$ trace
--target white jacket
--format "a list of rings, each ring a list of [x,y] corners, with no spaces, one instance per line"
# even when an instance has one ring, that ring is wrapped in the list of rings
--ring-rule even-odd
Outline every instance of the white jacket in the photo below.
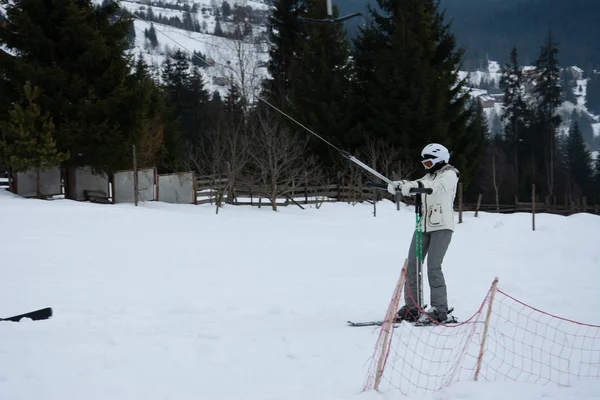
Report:
[[[433,189],[432,195],[422,195],[423,202],[422,209],[424,217],[423,222],[423,232],[430,232],[448,229],[454,231],[455,226],[454,217],[454,202],[456,194],[459,177],[459,171],[454,167],[450,165],[446,165],[440,169],[421,178],[416,181],[420,186]]]

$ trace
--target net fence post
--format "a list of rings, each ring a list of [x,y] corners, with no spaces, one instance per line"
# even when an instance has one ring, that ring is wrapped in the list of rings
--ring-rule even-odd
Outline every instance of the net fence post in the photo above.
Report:
[[[406,278],[406,271],[408,263],[408,259],[405,259],[400,278],[396,286],[395,291],[390,304],[384,321],[381,328],[386,330],[383,339],[379,348],[379,352],[375,374],[374,386],[372,387],[377,391],[379,391],[379,387],[384,371],[387,358],[387,354],[389,350],[391,337],[393,331],[396,318],[396,313],[403,290]]]
[[[490,290],[490,295],[486,317],[484,327],[480,349],[477,364],[476,370],[474,376],[474,381],[478,381],[479,374],[481,369],[481,366],[485,349],[485,345],[491,316],[493,303],[497,287],[498,279],[497,276],[494,281]]]

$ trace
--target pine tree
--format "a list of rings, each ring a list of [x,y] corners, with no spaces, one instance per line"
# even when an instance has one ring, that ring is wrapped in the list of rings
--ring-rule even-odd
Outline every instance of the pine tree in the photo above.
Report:
[[[587,83],[586,96],[586,105],[589,110],[597,114],[600,114],[600,71],[598,72],[592,72],[589,78]]]
[[[222,14],[225,19],[230,16],[232,12],[231,7],[231,6],[228,1],[223,1],[221,8],[222,10]]]
[[[226,96],[223,103],[223,108],[228,120],[235,126],[241,124],[244,120],[244,104],[242,98],[241,92],[238,86],[232,83],[228,89]]]
[[[215,29],[214,30],[213,34],[216,36],[220,36],[221,37],[225,36],[221,25],[221,18],[219,17],[219,13],[217,12]]]
[[[418,163],[421,149],[429,142],[440,142],[453,152],[453,163],[461,170],[473,170],[467,164],[474,163],[481,154],[481,150],[462,146],[470,141],[466,128],[469,115],[466,105],[468,95],[464,93],[465,82],[459,79],[458,72],[464,50],[456,47],[456,40],[437,1],[431,0],[416,1],[378,0],[380,12],[370,8],[371,19],[355,41],[355,74],[353,78],[354,106],[352,110],[355,141],[363,136],[378,137],[401,149],[404,160]],[[468,174],[463,179],[470,180]]]
[[[37,194],[40,195],[40,185],[39,172],[45,170],[56,167],[69,158],[69,154],[59,151],[55,137],[55,126],[50,115],[42,111],[37,103],[40,93],[40,89],[28,84],[24,86],[25,106],[17,103],[9,113],[9,118],[3,143],[0,143],[0,153],[4,154],[6,158],[5,162],[12,173],[23,172],[29,170],[37,170]]]
[[[8,105],[23,96],[22,89],[27,81],[40,88],[40,94],[37,101],[41,109],[50,115],[55,126],[56,143],[60,152],[71,156],[62,164],[66,167],[88,166],[107,172],[128,167],[131,161],[131,144],[139,144],[141,122],[133,118],[144,105],[135,102],[137,88],[140,83],[133,72],[131,57],[127,55],[128,42],[127,38],[131,20],[119,14],[119,6],[113,2],[103,7],[98,7],[85,0],[24,0],[7,5],[8,24],[0,28],[0,68],[0,74],[8,101],[0,104],[0,122],[8,119]]]
[[[145,36],[148,40],[151,48],[153,50],[157,49],[159,45],[158,39],[156,34],[156,30],[153,23],[149,29],[145,30]]]
[[[287,98],[294,85],[294,79],[298,70],[296,60],[296,51],[299,42],[303,40],[302,33],[302,26],[298,16],[306,12],[306,5],[304,0],[277,0],[268,21],[268,31],[271,44],[269,51],[269,62],[267,68],[270,77],[263,81],[263,97],[276,106],[282,108],[286,104]]]
[[[145,106],[132,110],[138,114],[134,117],[141,123],[139,134],[141,138],[137,153],[138,165],[142,167],[148,166],[157,167],[160,173],[178,171],[183,157],[183,150],[180,146],[178,132],[172,128],[168,116],[169,116],[166,106],[167,99],[165,94],[151,76],[145,61],[141,55],[136,62],[135,71],[135,77],[140,83],[135,92],[136,102]]]
[[[471,117],[467,124],[467,137],[471,138],[468,142],[461,145],[471,147],[483,153],[483,149],[487,149],[492,139],[488,119],[481,105],[478,101],[473,101],[471,107]],[[473,195],[477,191],[481,192],[485,186],[481,182],[483,174],[477,172],[480,168],[485,171],[487,166],[484,160],[477,158],[476,162],[464,163],[469,169],[462,171],[464,175],[476,181],[475,187],[471,187]],[[463,181],[463,184],[469,188],[471,185],[471,181]]]
[[[594,198],[593,200],[596,204],[600,204],[600,154],[597,154],[594,164],[594,171],[593,186],[593,190],[592,188]]]
[[[566,143],[566,152],[570,181],[573,192],[580,196],[586,196],[591,191],[593,172],[591,155],[585,144],[576,120],[571,127],[569,133]]]
[[[263,97],[292,117],[331,142],[343,147],[348,126],[349,112],[348,105],[350,69],[350,44],[346,37],[342,24],[314,24],[297,18],[304,17],[320,19],[327,16],[326,3],[321,0],[278,0],[275,4],[275,9],[270,19],[269,29],[272,43],[268,68],[271,77],[263,83]],[[315,137],[308,136],[311,150],[316,152],[322,162],[332,167],[339,156],[327,145]],[[284,117],[281,122],[294,132],[302,128]],[[335,6],[333,10],[334,15],[338,15],[338,10]]]
[[[303,23],[301,34],[304,39],[299,41],[296,47],[294,85],[288,95],[289,104],[286,108],[298,119],[329,141],[345,147],[344,140],[349,127],[350,59],[350,44],[346,38],[343,24],[319,24]],[[310,146],[325,164],[332,166],[337,157],[333,149],[315,137],[310,137]],[[307,0],[304,16],[311,18],[323,18],[327,17],[326,2],[319,0]],[[334,7],[334,16],[338,16],[338,9]]]
[[[558,59],[558,48],[550,31],[541,49],[535,64],[536,65],[535,86],[533,92],[535,100],[535,112],[537,136],[535,148],[538,152],[535,156],[536,169],[544,172],[546,179],[547,195],[554,196],[554,171],[556,152],[556,140],[557,128],[561,121],[561,117],[556,112],[561,102],[560,71]]]
[[[167,59],[162,73],[162,77],[167,98],[167,105],[171,110],[175,127],[181,134],[181,138],[184,143],[198,144],[201,140],[202,132],[208,129],[209,119],[209,94],[205,87],[205,83],[197,67],[192,68],[188,57],[182,50],[178,49]]]
[[[515,194],[522,194],[520,179],[522,172],[525,159],[529,159],[530,149],[531,145],[527,139],[529,131],[528,126],[530,123],[531,113],[525,100],[523,72],[518,59],[518,50],[514,46],[510,54],[510,61],[503,68],[500,82],[500,86],[504,93],[502,122],[504,122],[504,145],[508,152],[507,156],[513,162],[514,168]]]

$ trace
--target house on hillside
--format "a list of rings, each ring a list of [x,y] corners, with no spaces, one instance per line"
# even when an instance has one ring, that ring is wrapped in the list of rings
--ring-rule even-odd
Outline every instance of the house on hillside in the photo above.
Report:
[[[574,79],[578,80],[583,79],[583,73],[584,71],[580,68],[576,66],[573,66],[569,67],[569,73],[570,71]]]
[[[489,108],[493,107],[495,103],[495,98],[488,94],[483,94],[479,96],[478,97],[478,101],[482,108]]]
[[[217,76],[213,76],[212,79],[212,84],[214,85],[223,87],[228,86],[232,84],[232,79],[230,78]]]
[[[499,104],[499,105],[503,104],[504,98],[504,94],[498,94],[480,93],[473,96],[484,109],[495,108],[495,106]]]
[[[524,66],[522,69],[523,78],[524,77],[528,77],[533,76],[536,72],[536,67],[534,66]]]

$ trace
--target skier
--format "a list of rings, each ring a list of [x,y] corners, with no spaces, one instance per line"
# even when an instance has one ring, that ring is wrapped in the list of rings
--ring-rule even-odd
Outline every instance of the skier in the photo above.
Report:
[[[432,143],[424,147],[421,153],[423,166],[429,172],[423,177],[415,181],[400,180],[388,185],[388,191],[394,195],[399,191],[405,196],[411,196],[410,189],[415,188],[432,188],[432,194],[416,194],[422,196],[422,252],[424,258],[427,254],[427,270],[430,289],[430,308],[426,313],[432,319],[439,322],[446,321],[448,308],[446,284],[442,270],[442,262],[452,238],[454,227],[453,205],[460,173],[456,168],[449,164],[450,153],[447,148],[440,144]],[[408,258],[407,272],[408,282],[404,289],[405,304],[398,312],[397,320],[415,321],[419,320],[429,320],[424,316],[420,316],[416,301],[418,297],[416,262],[416,230],[411,242]]]

